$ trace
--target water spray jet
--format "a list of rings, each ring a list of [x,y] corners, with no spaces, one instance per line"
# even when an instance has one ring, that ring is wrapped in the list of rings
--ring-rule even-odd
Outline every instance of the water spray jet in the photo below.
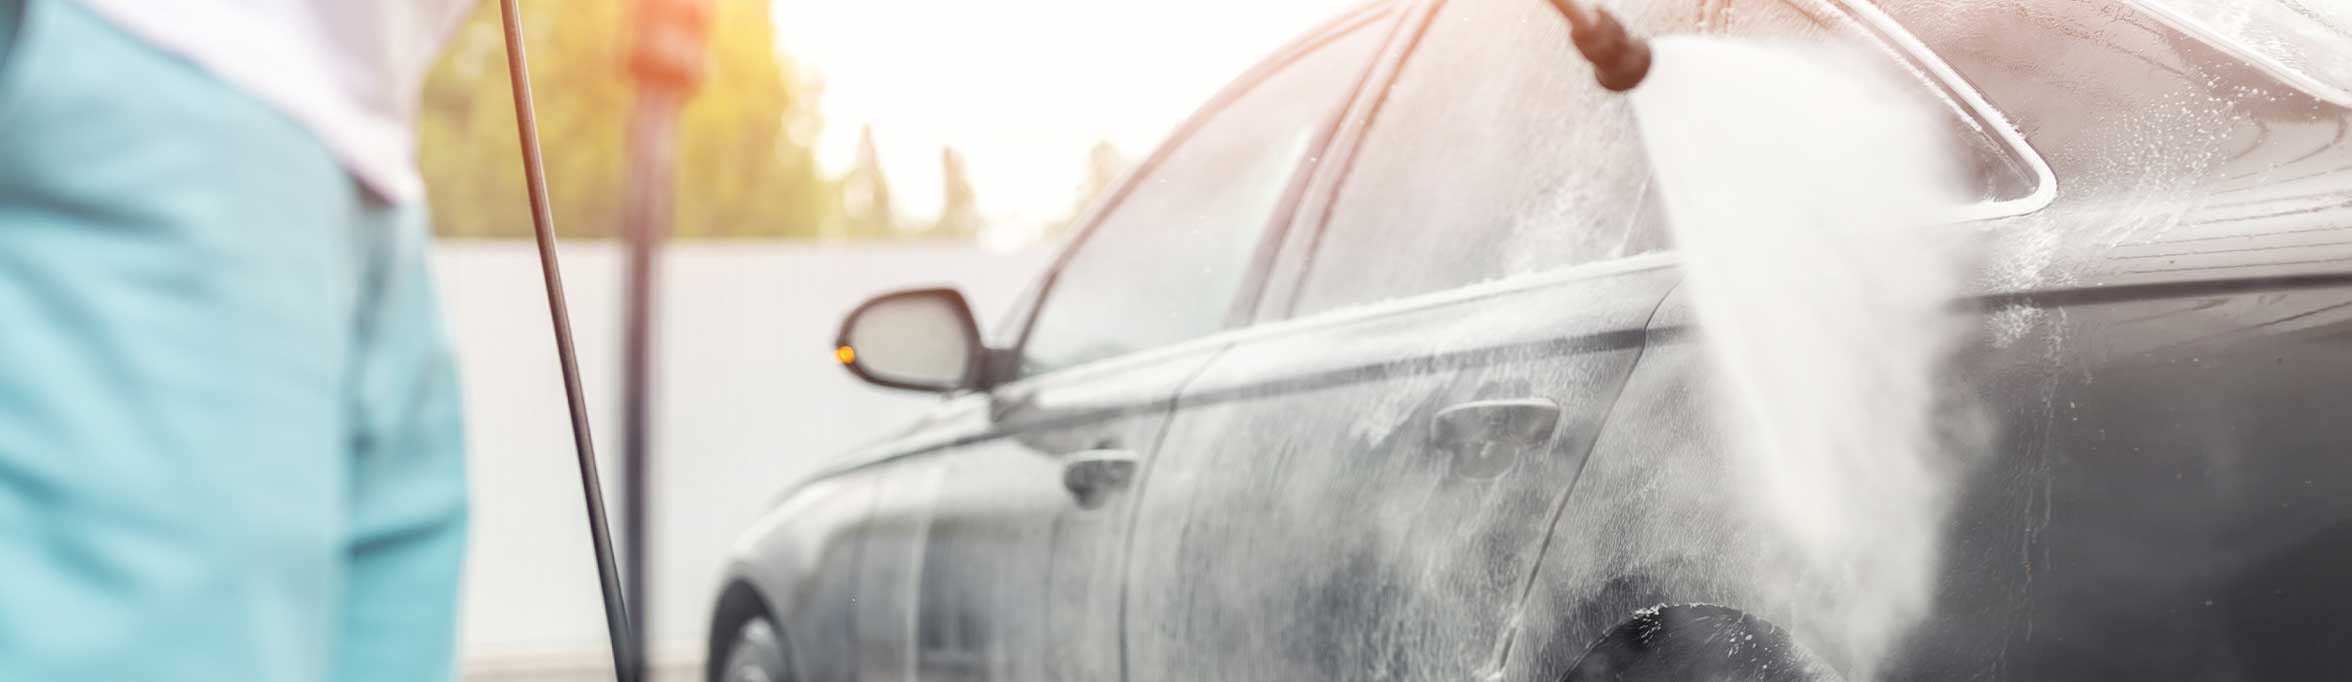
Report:
[[[1953,231],[1933,228],[1968,200],[1959,194],[1962,151],[1947,144],[1938,110],[1906,95],[1906,84],[1860,50],[1710,35],[1634,36],[1608,12],[1575,0],[1548,0],[1570,24],[1573,39],[1603,87],[1626,94],[1667,220],[1708,366],[1713,427],[1720,430],[1733,516],[1757,520],[1760,552],[1737,570],[1770,575],[1775,592],[1749,597],[1802,616],[1785,627],[1852,681],[1874,681],[1896,642],[1926,614],[1934,597],[1942,523],[1949,511],[1953,471],[1966,452],[1938,445],[1934,433],[1941,372],[1964,336],[1947,309],[1973,263],[1974,249]]]

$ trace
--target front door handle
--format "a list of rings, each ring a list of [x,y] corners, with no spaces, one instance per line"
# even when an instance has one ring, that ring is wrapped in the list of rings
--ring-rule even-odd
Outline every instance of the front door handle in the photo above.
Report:
[[[1110,494],[1126,489],[1132,484],[1138,460],[1131,450],[1101,449],[1073,453],[1065,457],[1063,483],[1081,509],[1094,509],[1100,507]]]
[[[1451,474],[1465,478],[1495,478],[1510,470],[1523,454],[1547,448],[1555,439],[1562,408],[1555,402],[1540,397],[1465,402],[1445,408],[1435,414],[1431,445],[1438,454],[1449,458]]]

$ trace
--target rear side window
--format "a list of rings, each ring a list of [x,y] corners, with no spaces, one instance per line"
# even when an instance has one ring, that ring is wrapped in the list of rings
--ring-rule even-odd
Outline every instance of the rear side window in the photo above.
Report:
[[[1388,90],[1336,196],[1293,310],[1302,313],[1438,290],[1535,270],[1618,257],[1657,248],[1660,217],[1646,197],[1650,177],[1626,99],[1600,89],[1569,41],[1566,26],[1547,2],[1454,0],[1440,10]]]
[[[1198,337],[1224,328],[1295,171],[1335,118],[1384,36],[1375,23],[1362,25],[1307,52],[1254,85],[1203,120],[1147,170],[1074,249],[1050,285],[1022,349],[1021,374],[1027,376]]]
[[[1666,249],[1668,236],[1627,98],[1601,90],[1570,41],[1565,23],[1546,2],[1531,0],[1450,0],[1440,8],[1381,101],[1347,176],[1340,185],[1292,309],[1296,315],[1451,288],[1499,278]],[[1946,85],[1953,78],[1873,8],[1832,0],[1671,0],[1644,4],[1625,20],[1640,33],[1709,32],[1774,39],[1845,42],[1870,48],[1920,84],[1917,96],[1932,98],[1952,113],[1950,131],[1974,171],[1964,191],[1981,201],[1959,220],[2029,212],[2047,198],[2048,172],[2008,127],[1968,93]]]
[[[1698,13],[1697,30],[1754,38],[1839,43],[1868,48],[1887,57],[1887,65],[1919,86],[1911,94],[1932,101],[1948,112],[1946,134],[1962,156],[1964,187],[1956,188],[1962,196],[1973,197],[1979,203],[1959,218],[2003,217],[2032,211],[2046,203],[2051,182],[2049,170],[2011,126],[1911,35],[1866,0],[1721,0]],[[1670,26],[1680,17],[1663,17]]]

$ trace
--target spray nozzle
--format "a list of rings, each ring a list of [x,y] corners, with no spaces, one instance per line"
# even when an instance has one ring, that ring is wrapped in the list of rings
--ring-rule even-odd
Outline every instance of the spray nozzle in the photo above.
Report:
[[[1596,78],[1603,87],[1618,92],[1630,90],[1640,84],[1648,73],[1651,63],[1651,53],[1647,42],[1631,35],[1615,17],[1603,9],[1586,5],[1578,0],[1549,0],[1550,4],[1570,23],[1572,40],[1578,49],[1594,66]]]

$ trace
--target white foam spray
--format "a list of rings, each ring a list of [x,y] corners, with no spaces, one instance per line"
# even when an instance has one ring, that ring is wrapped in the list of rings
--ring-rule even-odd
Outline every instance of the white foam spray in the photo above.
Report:
[[[1719,379],[1718,412],[1731,436],[1734,491],[1783,555],[1757,568],[1777,599],[1806,616],[1792,629],[1854,680],[1871,680],[1893,643],[1920,620],[1932,600],[1942,522],[1950,504],[1950,456],[1936,444],[1937,378],[1966,330],[1947,308],[1964,284],[1971,251],[1951,241],[1953,230],[1929,228],[1958,204],[1957,156],[1933,108],[1901,98],[1905,83],[1862,55],[1698,37],[1658,39],[1654,71],[1632,97],[1673,229],[1706,351]]]

